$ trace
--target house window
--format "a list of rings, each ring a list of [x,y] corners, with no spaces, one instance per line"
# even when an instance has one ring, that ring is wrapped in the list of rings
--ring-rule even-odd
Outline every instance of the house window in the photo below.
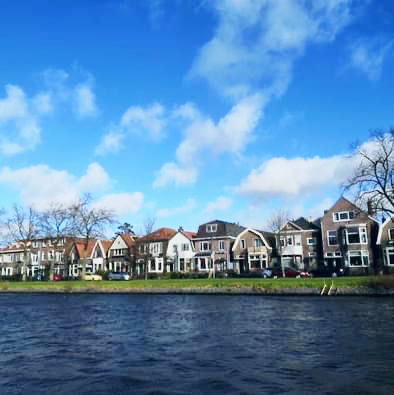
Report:
[[[311,238],[307,238],[307,244],[310,245],[317,245],[317,238],[315,237],[309,237]]]
[[[184,251],[189,251],[189,244],[187,243],[185,243],[181,245],[181,250]]]
[[[330,230],[327,232],[328,244],[328,245],[332,246],[333,245],[337,245],[337,231],[335,230]]]
[[[206,262],[205,258],[200,258],[200,265],[201,269],[206,269]]]
[[[213,233],[217,231],[217,224],[209,224],[207,225],[206,226],[206,232],[211,233]]]
[[[386,259],[387,265],[392,266],[394,266],[394,249],[392,248],[387,248],[386,251]]]
[[[246,240],[242,239],[241,240],[241,249],[245,249],[246,247]]]
[[[285,245],[285,239],[281,237],[280,239],[280,243],[281,247],[284,247]]]
[[[200,245],[200,250],[203,251],[210,251],[210,242],[201,242]]]
[[[346,211],[342,212],[337,212],[333,213],[333,221],[335,222],[348,221],[353,219],[354,217],[354,212],[352,211]]]
[[[350,251],[349,254],[349,265],[353,267],[368,266],[369,260],[368,252],[366,251]]]
[[[360,238],[359,229],[357,228],[349,228],[346,230],[348,242],[350,244],[359,244],[360,242]]]
[[[389,228],[391,229],[388,229],[389,240],[394,240],[394,228]]]
[[[287,245],[292,245],[293,244],[293,240],[292,237],[287,237]]]
[[[155,261],[151,261],[150,266],[150,270],[152,271],[156,271],[156,266]]]
[[[32,243],[32,247],[35,248],[39,247],[39,242],[37,241],[33,241]]]
[[[309,254],[309,257],[316,257],[316,252],[309,252],[308,256]]]
[[[301,244],[301,235],[295,235],[294,237],[295,245],[300,246]]]
[[[254,239],[254,247],[257,248],[261,247],[262,245],[262,240],[260,239]]]
[[[223,240],[219,241],[219,249],[220,251],[224,251],[225,247],[225,244]]]

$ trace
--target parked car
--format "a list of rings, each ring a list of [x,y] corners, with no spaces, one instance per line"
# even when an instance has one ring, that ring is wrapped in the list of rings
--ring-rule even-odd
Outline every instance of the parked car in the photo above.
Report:
[[[102,280],[102,276],[97,274],[91,273],[85,273],[85,275],[81,275],[81,279],[87,281],[100,281]]]
[[[267,278],[273,277],[272,276],[272,269],[270,268],[261,268],[263,269],[259,269],[255,272],[258,273],[260,277]]]
[[[48,278],[45,274],[44,272],[36,272],[32,277],[32,281],[47,281],[48,279]]]
[[[53,281],[62,281],[64,279],[62,274],[58,274],[56,272],[53,276]]]
[[[312,277],[310,273],[306,271],[299,271],[293,268],[289,267],[285,267],[284,269],[285,273],[285,277],[292,278],[308,278]],[[282,269],[280,268],[275,268],[272,272],[272,276],[275,277],[283,277]]]
[[[130,279],[130,275],[128,273],[124,272],[112,272],[108,274],[108,280],[126,280],[126,281]]]

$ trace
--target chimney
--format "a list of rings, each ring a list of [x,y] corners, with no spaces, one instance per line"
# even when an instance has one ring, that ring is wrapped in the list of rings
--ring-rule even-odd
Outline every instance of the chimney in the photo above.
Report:
[[[181,226],[179,226],[178,231],[179,232],[183,231],[183,227]]]
[[[373,208],[373,203],[371,199],[370,198],[367,202],[367,211],[369,216],[373,216],[375,213],[374,206]]]

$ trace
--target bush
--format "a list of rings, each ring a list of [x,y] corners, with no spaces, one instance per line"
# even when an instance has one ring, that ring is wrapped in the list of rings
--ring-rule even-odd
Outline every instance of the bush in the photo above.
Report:
[[[0,280],[3,281],[11,281],[13,282],[18,281],[22,281],[22,275],[20,274],[14,274],[16,275],[8,276],[0,276]]]

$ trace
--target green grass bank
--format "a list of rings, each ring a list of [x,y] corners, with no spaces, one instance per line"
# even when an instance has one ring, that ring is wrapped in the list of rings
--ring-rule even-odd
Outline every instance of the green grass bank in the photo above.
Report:
[[[232,278],[226,279],[163,279],[119,281],[99,281],[95,282],[87,281],[37,282],[28,281],[24,282],[0,281],[0,292],[93,292],[114,293],[118,292],[125,293],[216,293],[254,293],[277,294],[284,293],[319,294],[325,283],[328,289],[333,284],[333,290],[343,290],[348,293],[353,290],[357,295],[362,290],[367,290],[369,295],[375,290],[379,291],[386,290],[394,292],[394,276],[369,276],[367,277],[345,277],[332,279],[328,278],[297,279],[289,278],[268,279],[250,278],[236,279]]]

